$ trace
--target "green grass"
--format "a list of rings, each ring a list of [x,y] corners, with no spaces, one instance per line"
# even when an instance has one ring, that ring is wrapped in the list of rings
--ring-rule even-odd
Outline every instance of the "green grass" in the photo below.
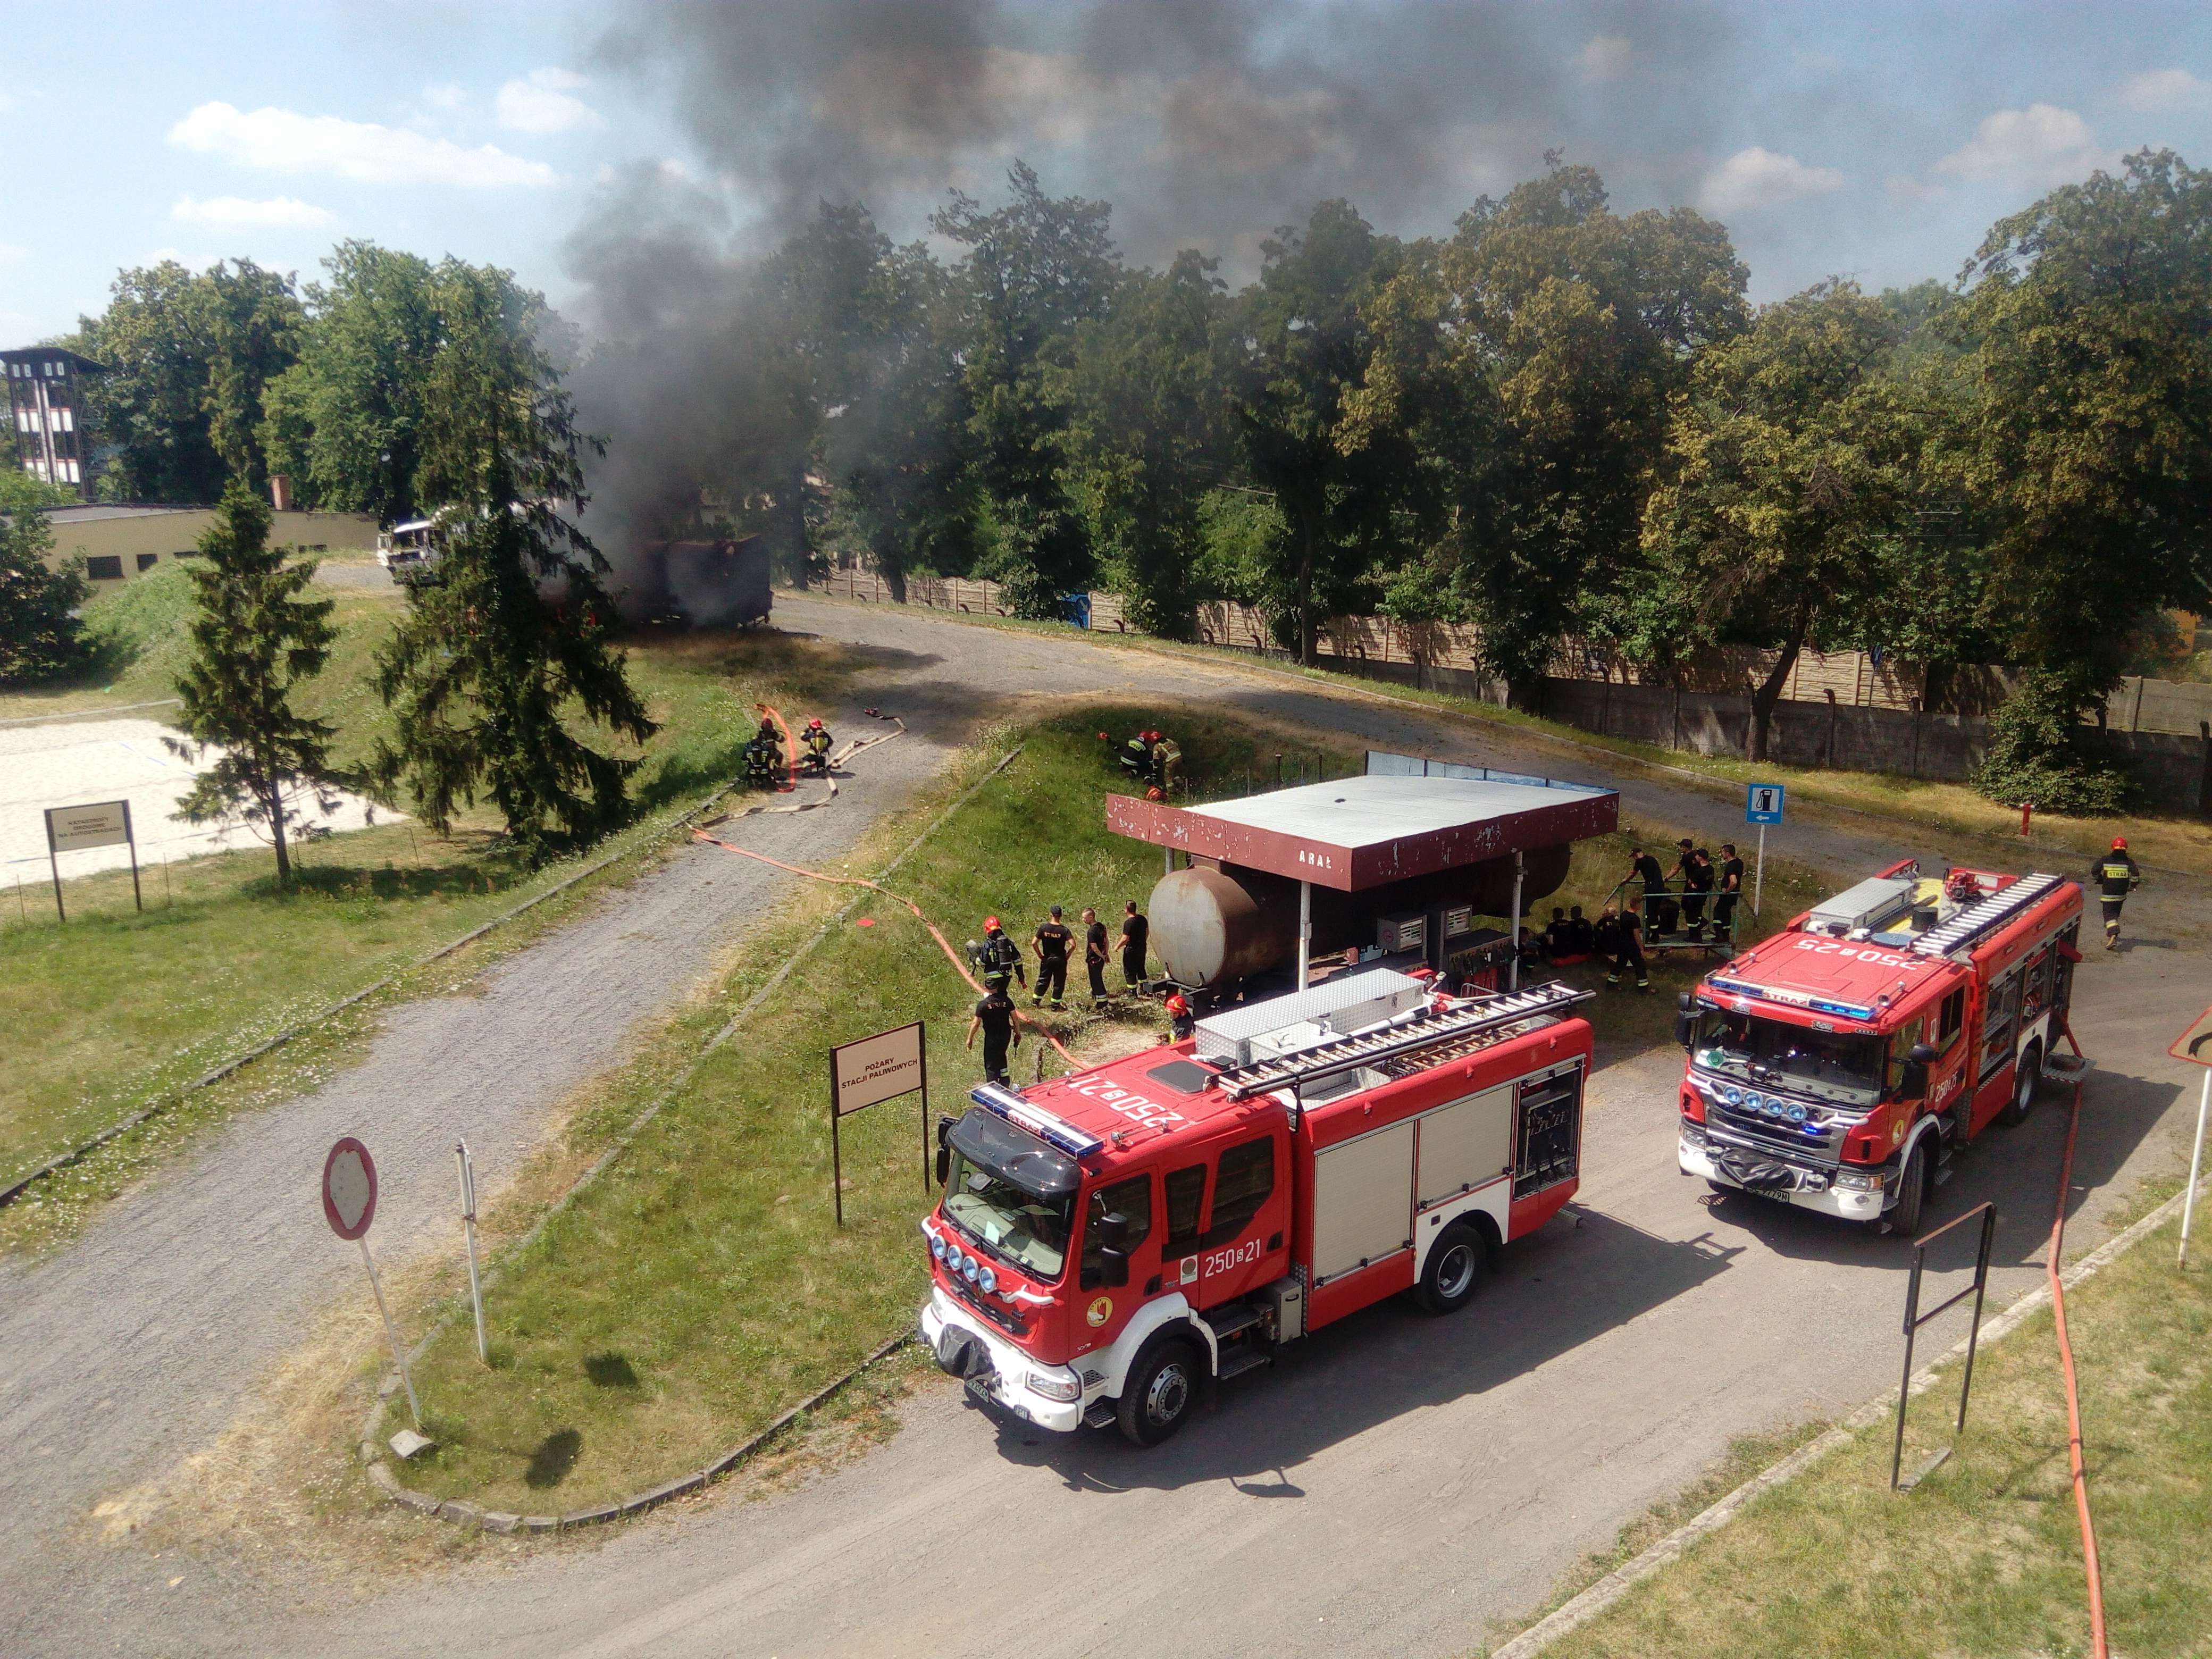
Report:
[[[647,854],[670,817],[733,775],[757,698],[806,707],[833,695],[867,657],[770,634],[673,637],[632,650],[632,674],[663,731],[643,748],[633,788],[642,821],[619,838],[544,869],[529,870],[495,833],[496,817],[479,809],[443,840],[422,825],[394,823],[301,846],[297,884],[280,891],[269,852],[255,847],[149,867],[141,874],[146,910],[134,910],[127,871],[65,882],[70,924],[56,926],[50,895],[40,884],[0,897],[0,1177],[3,1183],[307,1015],[395,971],[608,853]],[[190,586],[174,566],[100,596],[92,609],[95,629],[129,655],[108,702],[137,702],[164,690],[181,660]],[[400,612],[397,593],[345,590],[337,593],[339,635],[325,672],[307,688],[301,704],[338,724],[340,763],[363,759],[385,717],[371,683],[374,652]]]
[[[845,1131],[846,1227],[833,1225],[823,1072],[825,1047],[915,1018],[926,1020],[936,1109],[954,1111],[980,1073],[979,1057],[962,1048],[972,996],[904,907],[871,896],[698,1072],[609,1169],[514,1259],[486,1299],[494,1364],[480,1366],[465,1316],[441,1335],[416,1375],[440,1449],[410,1464],[407,1480],[422,1489],[530,1514],[565,1510],[638,1492],[741,1439],[913,1321],[925,1281],[913,1223],[932,1201],[921,1187],[917,1103],[896,1102],[848,1121]],[[1022,732],[1023,756],[931,837],[890,882],[957,942],[994,910],[1022,938],[1050,902],[1116,915],[1122,898],[1143,899],[1160,872],[1157,850],[1106,832],[1100,799],[1119,784],[1096,732],[1150,721],[1176,733],[1201,793],[1242,788],[1245,769],[1290,741],[1313,753],[1314,737],[1159,708],[1079,710]],[[768,930],[708,1004],[679,1022],[577,1121],[571,1164],[606,1143],[849,890],[836,889]],[[1607,1040],[1639,1047],[1664,1036],[1673,998],[1619,994],[1591,1010]],[[939,796],[845,866],[865,872],[1015,740],[997,736],[972,750]],[[1626,861],[1626,838],[1607,836],[1581,849],[1561,902],[1597,902]],[[1151,1012],[1112,1030],[1072,1013],[1060,1022],[1071,1042],[1140,1047],[1158,1018]],[[1016,1076],[1035,1075],[1035,1048],[1017,1051]],[[1354,750],[1329,748],[1331,771],[1358,764]],[[513,1212],[497,1224],[513,1237],[532,1218]]]
[[[1328,685],[1424,705],[1488,725],[1511,726],[1528,734],[1657,768],[1690,774],[1721,790],[1755,781],[1784,782],[1791,791],[1793,809],[1814,805],[1869,812],[2018,848],[2019,811],[1987,800],[1961,784],[1910,780],[1895,775],[1759,765],[1601,734],[1453,693],[1418,689],[1223,647],[1180,644],[1138,635],[1103,635],[1058,623],[931,611],[963,625],[1079,637],[1092,642],[1268,668]],[[2212,876],[2212,824],[2187,815],[2147,813],[2116,819],[2038,813],[2034,819],[2033,848],[2088,857],[2106,848],[2116,831],[2128,834],[2132,849],[2147,865]],[[815,602],[875,608],[869,603],[808,593]]]
[[[2090,1650],[2081,1552],[2069,1473],[2066,1417],[2051,1318],[2046,1310],[1978,1359],[1968,1427],[1952,1458],[1907,1496],[1889,1493],[1890,1427],[1869,1428],[1792,1482],[1765,1494],[1589,1625],[1547,1649],[1547,1659],[1635,1655],[1754,1659],[1893,1659],[1898,1654],[2080,1656]],[[2212,1273],[2174,1270],[2175,1224],[2169,1224],[2068,1296],[2111,1650],[2139,1659],[2203,1654],[2212,1601]],[[1907,1465],[1947,1435],[1955,1376],[1915,1401],[1908,1427]]]

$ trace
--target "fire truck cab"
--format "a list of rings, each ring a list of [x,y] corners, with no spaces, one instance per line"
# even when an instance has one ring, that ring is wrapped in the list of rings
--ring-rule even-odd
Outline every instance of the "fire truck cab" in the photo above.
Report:
[[[1850,1219],[1916,1233],[1927,1194],[1948,1176],[1953,1158],[1991,1122],[2015,1123],[2028,1113],[2046,1057],[2064,1036],[2083,902],[2080,884],[2052,874],[2012,875],[1959,867],[1933,877],[1908,860],[1831,898],[1709,975],[1695,993],[1685,993],[1674,1033],[1688,1054],[1680,1094],[1679,1169],[1723,1193],[1742,1191]]]
[[[1455,1000],[1410,976],[1375,969],[1201,1019],[1194,1036],[1022,1090],[984,1085],[963,1117],[939,1122],[941,1201],[923,1224],[933,1285],[921,1326],[940,1364],[988,1407],[1054,1431],[1115,1425],[1139,1445],[1165,1440],[1216,1382],[1261,1365],[1314,1328],[1402,1291],[1439,1314],[1466,1305],[1496,1247],[1534,1230],[1565,1205],[1577,1186],[1583,1085],[1592,1048],[1589,1025],[1566,1011],[1589,994],[1560,986]]]

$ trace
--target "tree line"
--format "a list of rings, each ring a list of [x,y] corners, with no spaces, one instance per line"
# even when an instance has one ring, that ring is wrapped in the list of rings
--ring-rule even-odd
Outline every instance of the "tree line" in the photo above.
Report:
[[[1952,280],[1872,294],[1840,277],[1758,307],[1725,227],[1689,209],[1615,213],[1596,172],[1550,156],[1543,175],[1470,206],[1445,236],[1395,238],[1334,200],[1263,242],[1257,278],[1234,292],[1196,251],[1150,270],[1120,256],[1107,203],[1054,196],[1020,163],[996,206],[954,192],[930,222],[935,241],[896,246],[861,206],[830,204],[750,271],[698,352],[739,380],[744,416],[694,442],[686,489],[658,508],[657,534],[765,530],[789,569],[856,555],[901,590],[908,572],[995,578],[1018,612],[1049,617],[1069,592],[1111,587],[1148,631],[1188,638],[1200,603],[1232,598],[1262,610],[1285,647],[1310,659],[1323,619],[1349,611],[1478,623],[1485,669],[1528,695],[1565,635],[1663,677],[1731,644],[1777,653],[1753,694],[1753,758],[1798,653],[1858,647],[1926,665],[1933,696],[1964,665],[2014,665],[2019,686],[1997,718],[1984,787],[2057,810],[2118,805],[2127,781],[2081,741],[2081,721],[2130,672],[2173,648],[2172,613],[2212,608],[2212,175],[2148,150],[1998,222]],[[561,319],[506,273],[345,242],[306,286],[246,263],[124,272],[109,309],[70,343],[113,368],[95,386],[109,495],[210,500],[226,481],[289,474],[304,503],[398,514],[487,496],[489,462],[450,463],[501,402],[562,402],[557,451],[588,466],[561,375],[578,354]],[[571,463],[538,459],[534,489]]]

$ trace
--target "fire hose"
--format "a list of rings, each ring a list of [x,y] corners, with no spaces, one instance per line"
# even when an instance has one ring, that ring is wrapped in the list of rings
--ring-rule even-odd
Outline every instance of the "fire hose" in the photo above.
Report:
[[[953,945],[914,901],[890,891],[872,879],[831,875],[809,870],[733,844],[708,834],[703,829],[694,829],[695,836],[726,850],[799,876],[830,884],[857,886],[872,890],[905,907],[927,930],[956,970],[970,988],[981,994],[982,988]],[[1050,1044],[1072,1067],[1079,1065],[1075,1057],[1048,1029],[1017,1008],[1015,1016]]]
[[[839,786],[834,774],[836,769],[846,765],[860,753],[904,734],[903,720],[895,715],[877,716],[890,722],[896,729],[865,738],[854,738],[825,759],[823,776],[828,786],[827,794],[818,799],[784,805],[760,804],[721,815],[708,822],[711,825],[742,817],[769,813],[797,813],[831,805],[839,796]],[[787,755],[793,748],[788,726],[775,706],[757,702],[752,705],[779,729]],[[777,789],[779,793],[795,789],[798,780],[798,762],[786,762],[787,781]]]
[[[2081,1417],[2075,1362],[2069,1334],[2060,1264],[2071,1170],[2083,1088],[2075,1081],[2054,1216],[2046,1260],[2055,1323],[2067,1397],[2069,1464],[2082,1543],[2094,1659],[2108,1659],[2098,1549],[2087,1486]]]

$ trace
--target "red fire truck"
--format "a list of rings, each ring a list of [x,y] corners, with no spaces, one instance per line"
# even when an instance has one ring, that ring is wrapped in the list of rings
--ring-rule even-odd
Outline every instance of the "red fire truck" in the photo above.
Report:
[[[1744,1191],[1844,1218],[1916,1233],[1925,1199],[1960,1151],[1991,1122],[2016,1123],[2029,1111],[2046,1056],[2064,1036],[2083,901],[2078,884],[2053,874],[2011,875],[1958,867],[1933,877],[1908,860],[1831,898],[1709,975],[1696,992],[1684,994],[1675,1035],[1688,1053],[1680,1097],[1679,1168],[1723,1193]]]
[[[941,1202],[924,1222],[934,1285],[921,1323],[940,1364],[989,1407],[1054,1431],[1114,1424],[1139,1445],[1165,1440],[1216,1382],[1267,1363],[1285,1344],[1384,1297],[1411,1290],[1431,1312],[1453,1312],[1472,1299],[1493,1249],[1542,1225],[1576,1191],[1590,1028],[1567,1011],[1589,994],[1560,986],[1455,1000],[1416,978],[1378,969],[1201,1019],[1192,1037],[1021,1090],[984,1085],[963,1117],[939,1124]]]

